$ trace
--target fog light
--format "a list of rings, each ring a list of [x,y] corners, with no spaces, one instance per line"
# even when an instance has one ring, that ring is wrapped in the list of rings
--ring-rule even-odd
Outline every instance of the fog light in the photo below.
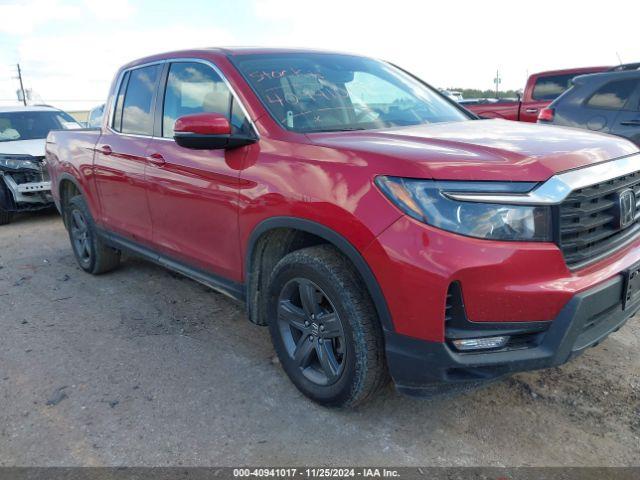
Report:
[[[506,345],[510,338],[509,336],[497,336],[495,337],[490,337],[471,339],[461,339],[453,340],[453,344],[458,350],[463,351],[490,349],[502,348]]]

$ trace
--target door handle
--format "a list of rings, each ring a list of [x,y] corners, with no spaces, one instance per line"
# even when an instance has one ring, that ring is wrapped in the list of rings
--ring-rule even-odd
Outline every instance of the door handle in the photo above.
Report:
[[[640,119],[635,119],[637,120],[632,120],[624,121],[620,122],[621,125],[626,126],[640,126]]]
[[[538,108],[526,108],[525,111],[526,113],[533,114],[538,113]]]
[[[159,153],[153,153],[146,158],[148,162],[157,166],[161,166],[165,164],[166,162],[163,156]]]
[[[110,155],[113,153],[112,148],[108,145],[102,145],[99,149],[100,153],[101,153],[104,155]]]

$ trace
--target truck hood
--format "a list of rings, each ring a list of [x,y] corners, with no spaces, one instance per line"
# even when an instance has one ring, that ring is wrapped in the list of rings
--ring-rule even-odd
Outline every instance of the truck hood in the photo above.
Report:
[[[0,142],[0,155],[4,154],[25,155],[39,156],[40,157],[45,155],[45,145],[46,139],[34,139],[30,140],[21,140],[4,142]]]
[[[639,149],[634,144],[622,138],[571,128],[532,124],[502,120],[483,120],[421,125],[391,129],[348,132],[316,133],[306,135],[314,144],[350,152],[365,153],[369,162],[378,161],[381,174],[427,178],[457,180],[486,180],[545,181],[556,173],[593,164],[636,153]]]

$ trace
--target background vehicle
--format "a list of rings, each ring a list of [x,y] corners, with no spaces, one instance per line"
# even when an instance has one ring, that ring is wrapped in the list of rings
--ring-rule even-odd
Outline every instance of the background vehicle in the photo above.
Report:
[[[507,102],[515,102],[519,99],[510,97],[508,98],[472,98],[460,100],[458,103],[463,106],[477,105],[502,103]]]
[[[440,92],[444,95],[453,100],[457,102],[459,102],[463,100],[463,98],[462,94],[458,91],[453,91],[444,89],[440,89]]]
[[[640,62],[635,62],[637,63],[630,63],[617,65],[606,71],[621,71],[636,70],[640,70]]]
[[[498,99],[488,98],[468,98],[460,100],[459,99],[458,103],[463,106],[476,105],[490,103],[495,103],[499,100]]]
[[[102,104],[90,110],[88,115],[87,124],[87,128],[97,128],[101,127],[103,118],[105,105]]]
[[[640,146],[640,71],[635,70],[594,74],[576,77],[573,81],[573,86],[557,99],[548,107],[542,110],[538,122],[543,123],[574,127],[618,135],[629,139]]]
[[[206,49],[159,55],[129,63],[115,75],[101,130],[51,131],[46,144],[55,201],[63,216],[78,265],[92,275],[116,268],[124,249],[203,282],[246,304],[250,321],[268,327],[282,367],[302,393],[325,405],[354,405],[374,395],[390,374],[401,391],[420,395],[442,387],[475,384],[513,372],[562,364],[608,336],[640,308],[640,225],[631,211],[630,172],[640,172],[639,149],[625,139],[562,128],[498,121],[479,121],[436,91],[392,65],[365,57],[317,52],[259,49]],[[601,197],[624,194],[624,202]]]
[[[25,107],[0,107],[0,225],[9,223],[14,212],[35,210],[51,206],[53,201],[50,192],[50,184],[47,170],[44,163],[46,137],[50,130],[59,129],[80,128],[76,121],[66,113],[54,108],[41,106]]]
[[[541,109],[547,106],[570,86],[571,79],[578,75],[606,71],[610,67],[586,67],[542,72],[531,75],[528,79],[521,99],[516,101],[501,100],[490,104],[481,103],[476,105],[471,104],[466,107],[474,113],[484,118],[501,118],[509,120],[528,122],[536,122]]]

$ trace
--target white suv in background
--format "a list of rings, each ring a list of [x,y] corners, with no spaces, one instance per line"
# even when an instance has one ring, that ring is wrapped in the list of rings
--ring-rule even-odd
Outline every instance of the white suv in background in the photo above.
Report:
[[[14,212],[36,210],[48,207],[52,204],[49,177],[44,158],[45,152],[45,140],[50,130],[82,128],[69,114],[51,107],[37,106],[17,106],[15,107],[0,107],[0,225],[9,223]]]

